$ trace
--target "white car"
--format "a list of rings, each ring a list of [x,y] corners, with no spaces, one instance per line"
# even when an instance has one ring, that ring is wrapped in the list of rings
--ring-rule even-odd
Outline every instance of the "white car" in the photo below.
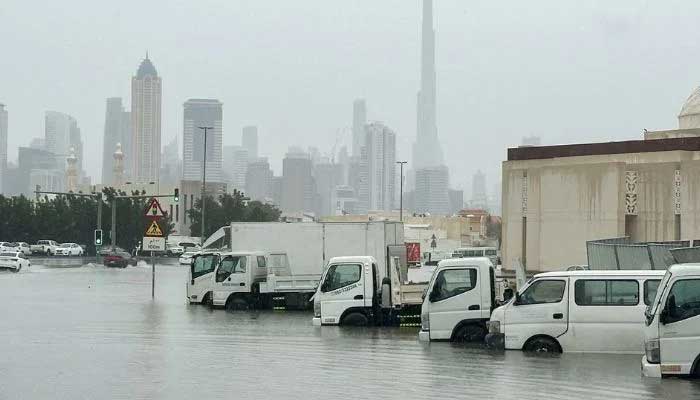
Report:
[[[0,252],[8,252],[19,251],[18,244],[13,242],[0,242]]]
[[[19,248],[22,253],[26,256],[28,256],[32,254],[32,252],[29,244],[25,242],[18,242]]]
[[[194,255],[198,253],[195,252],[184,252],[179,258],[179,263],[185,265],[190,265],[192,261]]]
[[[61,243],[56,249],[56,255],[75,256],[83,256],[83,250],[81,246],[75,243]]]
[[[5,269],[9,269],[15,272],[20,271],[23,267],[28,268],[31,264],[25,255],[20,251],[13,251],[9,252],[0,252],[0,268]]]

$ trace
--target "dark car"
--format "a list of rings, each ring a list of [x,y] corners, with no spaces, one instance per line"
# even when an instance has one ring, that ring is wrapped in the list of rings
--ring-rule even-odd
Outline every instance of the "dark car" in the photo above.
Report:
[[[136,259],[132,257],[130,253],[122,250],[117,250],[111,252],[104,256],[103,264],[107,267],[114,267],[125,268],[129,265],[136,265]]]

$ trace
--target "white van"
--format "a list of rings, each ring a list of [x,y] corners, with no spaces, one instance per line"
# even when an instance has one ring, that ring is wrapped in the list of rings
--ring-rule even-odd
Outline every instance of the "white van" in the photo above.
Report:
[[[534,276],[510,302],[494,311],[488,324],[489,332],[486,339],[488,346],[539,352],[591,352],[642,353],[644,348],[644,310],[655,298],[657,288],[666,271],[616,271],[568,271],[543,273]]]
[[[655,300],[648,308],[646,314],[645,341],[645,355],[642,359],[642,371],[644,376],[653,377],[659,377],[673,375],[689,375],[700,376],[700,264],[682,264],[671,266],[664,277]]]
[[[427,289],[421,311],[421,329],[418,339],[422,341],[439,340],[472,341],[482,341],[487,332],[486,324],[495,305],[495,274],[493,265],[488,257],[448,259],[440,261],[433,274]]]

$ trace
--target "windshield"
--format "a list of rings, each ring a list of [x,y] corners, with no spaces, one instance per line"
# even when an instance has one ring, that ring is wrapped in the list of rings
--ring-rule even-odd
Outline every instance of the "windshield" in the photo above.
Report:
[[[59,246],[62,247],[70,247],[71,245],[71,243],[63,243]]]
[[[671,272],[667,271],[657,289],[656,295],[653,302],[650,307],[651,307],[651,315],[655,314],[658,308],[659,303],[663,294],[665,288],[671,276]]]
[[[207,254],[194,257],[194,261],[191,267],[191,271],[192,279],[194,279],[207,274],[213,272],[216,265],[218,261],[218,255],[212,254]]]
[[[10,253],[6,252],[4,253],[0,253],[0,256],[7,257],[16,257],[17,255],[17,253]]]

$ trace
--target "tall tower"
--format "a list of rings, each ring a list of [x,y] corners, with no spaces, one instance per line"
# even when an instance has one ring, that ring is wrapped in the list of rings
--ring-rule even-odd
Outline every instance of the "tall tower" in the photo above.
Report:
[[[389,128],[378,121],[365,125],[365,138],[361,156],[358,195],[359,204],[357,209],[361,213],[379,210],[390,211],[394,204],[396,172],[396,134]]]
[[[356,99],[353,103],[352,137],[352,156],[359,158],[361,155],[361,150],[364,145],[365,133],[365,125],[367,121],[366,114],[366,103],[364,99]]]
[[[135,76],[132,77],[131,108],[132,133],[131,154],[131,174],[134,181],[138,183],[159,182],[161,148],[161,100],[162,94],[161,79],[147,55],[141,63]]]
[[[8,114],[6,110],[4,104],[0,103],[0,193],[3,193],[3,177],[6,171],[7,167],[7,153],[8,131]]]
[[[103,147],[102,174],[102,178],[101,182],[105,185],[113,185],[113,156],[114,150],[117,144],[122,144],[125,149],[130,150],[129,144],[131,140],[129,128],[131,122],[125,116],[129,112],[125,112],[121,97],[113,97],[106,100],[106,106]]]
[[[248,155],[251,162],[256,160],[258,156],[258,130],[256,126],[245,126],[242,130],[242,146],[248,150]]]
[[[443,153],[437,136],[436,115],[436,83],[435,60],[435,34],[433,26],[433,0],[423,0],[422,42],[421,57],[421,86],[417,96],[417,128],[416,141],[413,148],[413,169],[418,169],[426,167],[438,166],[443,164]]]
[[[69,151],[69,155],[66,159],[67,163],[66,174],[66,190],[69,192],[76,192],[78,189],[78,159],[75,154],[75,150],[72,146]]]
[[[207,132],[206,151],[206,182],[224,182],[222,175],[223,152],[222,145],[222,103],[215,99],[189,99],[183,105],[183,180],[201,181],[204,152],[204,130],[198,127],[213,127]]]
[[[117,143],[115,152],[113,154],[113,158],[112,177],[111,184],[115,187],[119,187],[124,184],[124,163],[123,165],[124,155],[122,149],[121,143]]]

